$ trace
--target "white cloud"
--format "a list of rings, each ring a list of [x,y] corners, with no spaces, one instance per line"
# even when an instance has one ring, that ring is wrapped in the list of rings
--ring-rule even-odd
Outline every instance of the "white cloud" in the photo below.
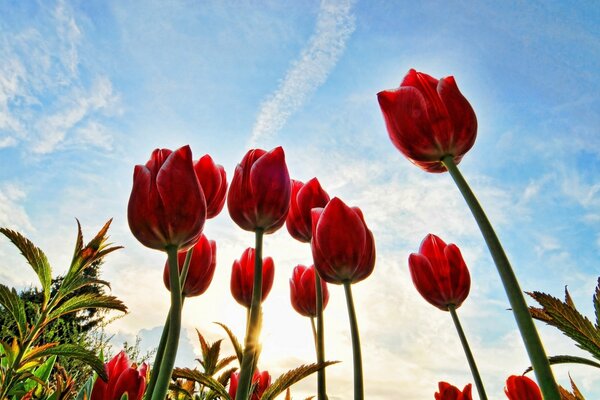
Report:
[[[311,96],[318,87],[323,84],[345,50],[346,43],[355,28],[354,16],[351,12],[353,0],[322,0],[317,18],[316,29],[307,46],[303,49],[299,59],[292,64],[285,77],[275,92],[262,104],[252,132],[251,141],[253,145],[261,139],[276,134],[283,126],[291,115],[303,105],[307,98]]]

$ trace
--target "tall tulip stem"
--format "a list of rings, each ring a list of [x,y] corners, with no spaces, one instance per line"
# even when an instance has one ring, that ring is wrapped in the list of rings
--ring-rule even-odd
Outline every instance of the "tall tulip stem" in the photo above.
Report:
[[[560,400],[560,395],[551,368],[540,338],[534,324],[516,276],[502,247],[499,240],[481,206],[454,162],[451,155],[443,157],[442,162],[449,172],[464,198],[472,213],[482,233],[496,266],[505,290],[536,377],[545,400]]]
[[[262,281],[262,266],[263,262],[262,257],[263,238],[264,232],[261,228],[255,231],[255,263],[252,298],[247,327],[242,360],[236,396],[234,400],[248,400],[253,371],[257,362],[258,354],[259,340],[261,328],[261,321]]]
[[[164,400],[166,397],[170,380],[176,357],[181,326],[182,297],[178,266],[178,247],[169,245],[166,249],[168,257],[170,286],[171,288],[171,307],[169,317],[168,332],[161,364],[154,367],[159,369],[151,399],[154,400]]]
[[[361,349],[358,326],[355,310],[350,281],[345,281],[343,284],[345,292],[350,325],[352,343],[353,355],[354,383],[354,400],[363,400],[364,398],[363,378]]]
[[[487,397],[482,380],[480,375],[474,358],[469,345],[465,334],[463,330],[456,311],[456,307],[453,305],[449,305],[448,309],[452,317],[454,323],[466,356],[479,396],[480,400],[487,400]]]
[[[323,364],[325,360],[324,335],[323,303],[323,293],[321,279],[317,271],[315,270],[316,301],[317,321],[317,328],[315,342],[316,346],[317,362],[319,364]],[[318,400],[327,400],[326,387],[326,379],[325,368],[321,368],[317,373],[318,393]]]

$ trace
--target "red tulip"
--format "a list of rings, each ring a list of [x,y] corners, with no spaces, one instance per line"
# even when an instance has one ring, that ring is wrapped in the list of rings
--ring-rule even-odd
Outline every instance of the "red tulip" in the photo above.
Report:
[[[306,267],[300,264],[294,268],[292,277],[290,280],[290,293],[291,303],[294,309],[300,314],[307,317],[317,317],[315,271],[314,266]],[[323,303],[323,310],[326,306],[329,299],[329,294],[327,286],[324,280],[321,280],[322,295]]]
[[[266,233],[273,233],[284,224],[289,207],[291,191],[291,184],[285,160],[284,151],[280,146],[268,152],[260,149],[250,150],[244,157],[241,163],[237,165],[231,182],[227,199],[227,203],[230,215],[234,222],[243,229],[249,231],[254,231],[261,229]]]
[[[99,378],[95,381],[91,396],[91,400],[119,400],[126,392],[129,400],[141,400],[143,396],[146,386],[147,370],[147,366],[144,362],[138,370],[137,365],[131,363],[124,351],[121,351],[108,362],[104,365],[108,376],[108,381],[106,382]]]
[[[311,245],[315,266],[321,278],[329,283],[341,284],[345,282],[356,283],[366,278],[372,273],[375,263],[375,248],[373,235],[366,225],[362,212],[358,207],[350,208],[338,198],[334,197],[323,209],[318,208],[312,209],[312,237]]]
[[[232,267],[231,284],[231,291],[233,296],[238,303],[248,308],[251,306],[252,295],[254,284],[255,250],[252,248],[247,248],[243,253],[240,260],[235,260]],[[264,301],[272,288],[274,277],[274,264],[271,257],[267,257],[263,259],[262,270],[262,297],[261,301]]]
[[[149,161],[144,165],[136,165],[134,172],[133,186],[128,206],[128,220],[130,228],[135,237],[145,246],[159,250],[165,250],[167,246],[176,246],[180,249],[190,248],[200,237],[206,218],[206,203],[202,189],[193,168],[192,155],[189,146],[185,146],[173,152],[167,149],[155,149]]]
[[[199,296],[205,292],[212,281],[216,265],[216,243],[212,240],[209,241],[203,233],[198,242],[192,249],[192,255],[189,266],[187,277],[184,285],[183,292],[184,296],[189,297]],[[169,291],[171,287],[170,282],[168,260],[164,267],[163,279],[164,283]],[[178,259],[179,271],[181,272],[188,251],[178,252]]]
[[[409,268],[414,285],[422,296],[430,303],[442,310],[447,311],[450,304],[458,308],[467,297],[470,289],[470,275],[459,249],[455,244],[447,244],[434,234],[429,234],[422,242],[418,253],[414,253],[409,256]]]
[[[428,172],[443,172],[447,169],[441,163],[442,158],[449,155],[453,157],[455,163],[458,164],[464,155],[474,145],[477,129],[477,120],[472,107],[459,90],[453,77],[449,76],[438,80],[426,74],[411,69],[405,77],[398,89],[378,92],[378,99],[390,138],[395,146],[413,163]]]
[[[506,382],[505,393],[509,400],[542,400],[542,396],[539,388],[535,382],[526,376],[521,376],[511,375]]]
[[[194,169],[204,193],[207,207],[207,218],[212,218],[218,215],[221,211],[224,205],[227,189],[226,173],[223,166],[215,164],[210,155],[207,154],[194,163]]]
[[[253,375],[252,380],[252,384],[255,385],[250,400],[260,400],[260,399],[265,391],[271,384],[271,378],[270,374],[266,371],[261,372],[256,370]],[[232,372],[230,378],[229,390],[229,394],[232,399],[236,399],[235,398],[237,391],[239,376],[239,372]]]
[[[435,392],[435,400],[472,400],[471,388],[472,386],[471,384],[467,384],[464,388],[462,392],[456,387],[446,382],[439,382],[439,392]]]
[[[286,221],[286,227],[291,236],[299,241],[309,243],[312,237],[311,208],[324,207],[330,200],[329,196],[322,188],[317,178],[313,178],[305,184],[296,180],[292,180],[292,188],[290,206]]]

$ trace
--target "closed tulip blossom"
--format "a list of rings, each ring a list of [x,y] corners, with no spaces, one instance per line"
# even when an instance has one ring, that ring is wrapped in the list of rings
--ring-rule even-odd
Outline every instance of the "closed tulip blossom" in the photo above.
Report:
[[[270,374],[266,371],[259,372],[261,371],[256,370],[252,377],[252,384],[255,385],[251,396],[249,400],[260,400],[262,396],[266,389],[270,386],[271,382],[271,378]],[[231,398],[235,399],[237,391],[239,379],[239,372],[232,372],[230,378],[229,388],[228,392]]]
[[[284,153],[280,146],[268,152],[261,149],[255,149],[248,151],[236,168],[231,182],[227,198],[228,209],[231,217],[235,223],[243,229],[249,231],[255,231],[260,230],[266,234],[275,232],[284,224],[289,207],[291,192],[291,184]]]
[[[472,386],[471,384],[467,384],[462,391],[456,387],[446,382],[439,382],[439,392],[435,392],[435,400],[472,400],[472,396],[471,392]]]
[[[441,161],[445,156],[451,156],[457,165],[464,155],[474,144],[477,131],[477,119],[471,106],[459,90],[454,78],[450,76],[438,80],[424,73],[411,69],[404,78],[398,89],[382,91],[377,96],[391,141],[409,160],[427,172],[445,172],[446,168]]]
[[[317,317],[316,296],[315,270],[314,266],[307,267],[302,265],[299,265],[294,268],[292,277],[290,280],[290,293],[291,303],[294,309],[300,314],[306,317]],[[329,299],[329,293],[325,281],[321,280],[321,286],[323,302],[323,310],[326,306]]]
[[[286,221],[286,227],[291,236],[297,240],[308,243],[312,237],[312,221],[311,212],[312,208],[324,207],[330,200],[329,196],[322,188],[317,178],[313,178],[304,184],[300,181],[292,180],[292,188],[290,206]]]
[[[192,249],[192,253],[188,271],[182,293],[186,297],[192,297],[201,295],[207,290],[213,278],[216,265],[216,243],[212,240],[208,240],[203,233],[200,239]],[[167,262],[164,269],[163,278],[164,283],[168,290],[171,290],[169,274],[169,267]],[[178,252],[178,258],[179,272],[181,273],[186,257],[186,252]]]
[[[164,251],[168,246],[175,246],[181,250],[191,247],[200,237],[206,218],[206,203],[202,189],[194,171],[191,151],[188,145],[174,151],[163,149],[155,149],[146,165],[136,165],[134,172],[133,186],[128,205],[128,220],[130,228],[135,237],[144,245],[151,248]]]
[[[223,166],[214,163],[210,155],[206,154],[194,163],[194,169],[204,193],[206,201],[207,213],[207,218],[212,218],[218,215],[221,211],[224,205],[227,191],[227,187],[226,173]]]
[[[455,244],[446,244],[442,239],[430,233],[422,242],[418,253],[414,253],[409,256],[409,269],[414,284],[419,293],[431,304],[442,310],[447,311],[450,305],[458,308],[466,298],[470,289],[470,275],[459,249]]]
[[[542,400],[542,394],[537,384],[531,379],[525,376],[519,375],[512,375],[507,379],[505,388],[504,390],[506,395],[509,400]]]
[[[97,378],[94,384],[90,400],[120,400],[123,395],[127,394],[129,400],[141,400],[146,387],[147,366],[144,362],[139,369],[136,364],[131,363],[124,351],[122,351],[105,364],[105,369],[108,376],[108,381],[104,382],[101,378]]]
[[[355,283],[367,278],[373,271],[375,263],[375,247],[373,234],[367,227],[362,213],[359,208],[347,206],[343,201],[336,197],[323,208],[312,209],[312,237],[311,245],[315,267],[323,280],[331,284]]]
[[[231,284],[231,291],[234,298],[238,303],[250,309],[254,284],[255,252],[254,248],[247,248],[243,253],[240,260],[235,260],[232,267]],[[264,301],[272,288],[274,277],[274,264],[271,257],[267,257],[263,259],[262,268],[262,301]]]

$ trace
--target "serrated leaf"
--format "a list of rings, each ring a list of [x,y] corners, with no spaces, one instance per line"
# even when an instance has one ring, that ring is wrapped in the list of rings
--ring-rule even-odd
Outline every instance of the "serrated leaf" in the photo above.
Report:
[[[51,287],[51,268],[46,256],[41,249],[37,247],[28,239],[19,233],[15,231],[5,228],[0,228],[0,233],[4,234],[20,251],[34,271],[38,277],[44,294],[44,305],[49,300]]]
[[[569,373],[569,377],[575,400],[585,400],[583,396],[576,385]]]
[[[100,295],[93,293],[87,293],[69,298],[56,308],[51,311],[48,316],[48,321],[50,321],[70,313],[90,308],[116,310],[126,312],[127,309],[123,302],[114,296],[106,295]]]
[[[203,373],[197,370],[192,370],[188,368],[174,368],[172,375],[173,378],[180,378],[192,380],[201,384],[211,389],[217,393],[221,398],[231,400],[227,391],[224,386],[211,376]]]
[[[219,371],[233,361],[237,359],[237,357],[236,355],[232,355],[224,358],[220,360],[219,361],[216,366],[215,371],[215,373]]]
[[[600,363],[582,357],[566,355],[560,355],[556,356],[552,356],[548,357],[549,363],[552,365],[569,363],[586,365],[595,367],[600,369]],[[525,374],[534,370],[530,365],[522,374]]]
[[[287,372],[282,375],[266,389],[261,398],[261,400],[274,400],[276,397],[294,384],[315,372],[316,372],[330,365],[337,363],[337,361],[327,361],[322,364],[312,363],[314,364],[303,365]]]
[[[80,346],[71,344],[61,344],[48,349],[46,349],[38,355],[41,356],[48,356],[55,355],[77,359],[82,361],[92,368],[96,373],[106,381],[108,378],[104,367],[104,363],[92,352]]]
[[[576,307],[569,292],[568,293],[568,288],[569,287],[565,286],[565,304],[566,304],[574,309],[576,309]]]
[[[25,310],[24,302],[18,295],[15,289],[11,289],[0,283],[0,303],[4,308],[12,317],[16,324],[19,332],[19,337],[23,338],[25,334],[27,320]]]
[[[574,308],[554,297],[544,293],[539,292],[527,293],[536,300],[542,307],[544,322],[559,329],[564,334],[572,339],[576,342],[577,346],[589,352],[595,358],[600,360],[600,331],[590,322],[588,318],[582,315]],[[532,316],[537,319],[536,315],[540,315],[539,311],[532,311]]]
[[[595,309],[596,323],[596,329],[600,329],[600,279],[599,277],[598,282],[598,283],[596,287],[595,292],[593,299],[594,309]]]
[[[242,347],[236,336],[233,333],[225,324],[217,322],[213,322],[216,324],[222,327],[226,332],[233,346],[236,353],[237,358],[241,366],[243,356],[243,352]]]
[[[66,295],[72,292],[87,286],[96,285],[101,285],[110,288],[110,283],[107,281],[95,278],[88,276],[82,274],[74,277],[67,281],[63,280],[60,289],[61,293],[60,297],[57,297],[57,301],[61,299]]]
[[[197,328],[196,330],[201,347],[203,358],[205,358],[208,351],[209,346],[207,342],[203,336]]]

